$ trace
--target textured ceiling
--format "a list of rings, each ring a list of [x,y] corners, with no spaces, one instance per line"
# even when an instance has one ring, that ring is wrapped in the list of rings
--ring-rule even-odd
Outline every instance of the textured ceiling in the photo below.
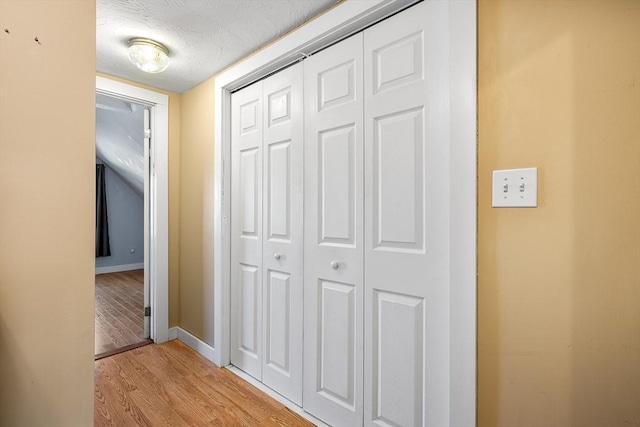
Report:
[[[236,62],[266,44],[330,7],[337,0],[97,0],[97,71],[179,93],[186,91]],[[148,74],[139,70],[129,62],[127,54],[127,41],[133,37],[144,37],[153,39],[167,46],[170,52],[171,65],[164,73]]]

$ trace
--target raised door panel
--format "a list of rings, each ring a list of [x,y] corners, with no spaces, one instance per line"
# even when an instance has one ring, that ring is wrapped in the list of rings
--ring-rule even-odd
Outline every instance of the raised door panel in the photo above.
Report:
[[[355,136],[355,128],[353,124],[344,127],[320,132],[318,142],[318,208],[319,244],[327,246],[345,246],[353,247],[355,243],[355,204],[358,196],[355,191],[356,181]]]
[[[231,152],[232,172],[231,195],[231,325],[231,363],[258,379],[262,378],[261,366],[262,354],[262,189],[263,182],[262,175],[262,83],[257,83],[232,95],[232,129]]]
[[[266,209],[267,219],[266,223],[267,229],[266,238],[271,241],[280,241],[288,244],[291,240],[291,192],[292,188],[291,175],[292,170],[291,157],[291,140],[278,141],[267,145],[267,157],[266,161],[267,179],[266,187],[267,201]]]
[[[265,307],[265,363],[269,369],[274,369],[286,376],[290,376],[291,370],[291,363],[292,356],[290,351],[291,347],[291,275],[287,273],[278,271],[267,270],[266,274]]]
[[[423,2],[366,30],[364,36],[365,78],[365,263],[365,425],[394,426],[438,426],[449,425],[449,244],[449,206],[448,61],[447,32],[448,6],[446,2]]]
[[[261,203],[261,193],[259,183],[261,177],[258,175],[259,169],[259,158],[260,150],[256,147],[252,147],[247,149],[238,151],[240,176],[238,184],[240,193],[239,210],[238,217],[242,225],[241,232],[241,238],[255,239],[259,238],[257,231],[259,226],[258,221],[260,220],[258,211]]]
[[[318,355],[318,375],[317,379],[318,393],[325,398],[351,411],[355,411],[355,344],[356,328],[355,286],[347,284],[321,280],[318,285],[319,292],[318,299],[319,312]]]
[[[363,190],[363,135],[362,58],[362,34],[358,34],[315,55],[304,62],[305,118],[305,234],[304,256],[305,262],[304,324],[304,409],[332,426],[354,426],[362,424],[363,379],[363,224],[362,220]]]
[[[337,106],[338,104],[352,103],[356,102],[355,67],[356,62],[355,59],[350,59],[345,62],[326,69],[317,75],[318,85],[317,89],[318,111]]]
[[[262,370],[262,382],[298,405],[302,405],[303,273],[303,134],[302,65],[298,64],[263,80],[264,118],[264,152],[263,167],[264,171],[263,254],[263,278],[265,285],[263,305],[263,329],[264,355]]]
[[[424,146],[423,108],[405,111],[374,119],[373,150],[372,193],[373,201],[373,244],[377,250],[401,251],[423,251],[424,197]]]
[[[402,38],[393,40],[387,44],[376,48],[372,53],[373,65],[371,69],[373,76],[373,93],[377,93],[395,87],[406,84],[415,80],[421,80],[423,77],[423,30],[419,30],[414,33]]]
[[[394,426],[413,426],[422,424],[423,403],[424,357],[425,337],[424,333],[425,315],[423,298],[373,290],[372,334],[373,360],[371,384],[373,420],[378,424]]]
[[[258,361],[258,340],[261,338],[256,334],[259,329],[259,298],[258,275],[259,277],[258,267],[244,264],[239,264],[240,271],[239,274],[241,280],[237,289],[240,303],[240,309],[238,313],[239,327],[239,344],[238,349],[247,356]]]

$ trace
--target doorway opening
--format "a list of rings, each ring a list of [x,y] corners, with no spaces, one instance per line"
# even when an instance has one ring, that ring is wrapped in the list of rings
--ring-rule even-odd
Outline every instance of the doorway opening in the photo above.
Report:
[[[158,343],[167,342],[169,321],[168,304],[168,116],[169,96],[163,94],[102,77],[96,77],[96,163],[103,163],[107,182],[110,168],[116,191],[120,187],[121,198],[137,201],[132,210],[107,206],[104,216],[99,209],[100,190],[98,176],[100,166],[96,166],[96,272],[100,281],[96,286],[96,311],[99,315],[99,304],[107,300],[118,303],[121,309],[125,306],[138,320],[142,314],[142,335],[138,335],[140,330],[140,321],[128,320],[137,324],[136,328],[112,308],[108,308],[110,316],[120,322],[113,322],[120,327],[120,343],[124,343],[124,324],[128,325],[128,332],[135,332],[130,339],[138,342],[139,337]],[[111,262],[103,261],[98,256],[99,244],[104,245],[98,226],[103,217],[117,219],[118,215],[121,222],[125,222],[125,231],[118,230],[127,237],[116,238],[115,244],[120,246],[120,259]],[[136,304],[126,298],[117,299],[114,295],[100,294],[106,285],[102,282],[109,282],[122,298],[123,290],[116,288],[129,285],[135,289]],[[112,122],[108,119],[124,113],[130,118],[129,130],[121,118]],[[101,357],[123,351],[122,347],[100,353],[96,342],[96,355]],[[136,343],[126,343],[124,350],[136,347]],[[140,218],[142,218],[142,241],[140,237]],[[96,323],[96,339],[101,332]],[[108,196],[109,189],[103,192]]]
[[[146,228],[150,224],[147,216],[149,212],[149,139],[146,131],[149,127],[150,109],[144,105],[102,94],[96,94],[96,200],[95,353],[97,359],[152,342],[149,331],[149,282],[145,264],[146,254],[149,249]]]

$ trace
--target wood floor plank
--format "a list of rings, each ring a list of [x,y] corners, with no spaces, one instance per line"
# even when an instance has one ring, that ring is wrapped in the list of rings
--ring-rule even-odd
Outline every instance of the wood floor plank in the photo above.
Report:
[[[95,376],[95,409],[94,418],[95,426],[184,426],[188,425],[197,426],[313,426],[309,422],[227,370],[219,368],[179,341],[175,340],[160,345],[152,344],[96,361]]]
[[[109,326],[117,331],[124,339],[127,344],[139,340],[139,337],[132,330],[136,329],[134,324],[120,313],[117,309],[109,305],[107,305],[102,308],[101,316],[102,315],[104,320],[109,323]]]
[[[94,406],[100,410],[100,415],[98,418],[94,408],[94,425],[126,425],[153,426],[135,403],[131,401],[131,388],[123,385],[119,379],[117,374],[118,366],[113,364],[108,359],[103,359],[103,361],[97,369],[97,373],[95,382],[96,386],[96,395],[104,396],[103,403],[100,407],[94,397]],[[106,420],[110,421],[106,424],[100,424]]]
[[[95,326],[95,348],[103,350],[104,352],[108,351],[112,351],[118,348],[117,344],[113,341],[107,332],[102,329],[102,322],[96,319]]]
[[[143,301],[143,296],[137,296],[132,293],[127,294],[128,290],[114,287],[107,292],[103,292],[96,297],[102,302],[111,304],[123,313],[126,313],[131,319],[138,319],[140,315],[141,310],[143,310],[143,303],[134,299],[138,298]]]
[[[95,355],[111,352],[117,349],[142,342],[145,338],[144,333],[144,270],[139,270],[102,274],[95,276],[95,302],[96,324]]]
[[[97,297],[101,302],[106,303],[112,306],[120,312],[125,313],[129,319],[136,320],[142,317],[143,305],[143,295],[138,295],[134,294],[131,288],[137,285],[136,283],[128,284],[129,288],[122,288],[109,284],[109,288],[101,292]]]
[[[151,370],[144,366],[143,362],[140,358],[135,356],[127,358],[128,367],[133,369],[134,374],[131,376],[136,377],[137,383],[143,385],[140,389],[144,403],[143,410],[154,410],[153,401],[159,397],[162,401],[164,406],[168,408],[172,408],[172,416],[177,416],[186,425],[199,425],[203,422],[208,422],[214,419],[206,412],[202,411],[202,407],[197,401],[197,396],[190,392],[191,391],[182,381],[179,383],[175,381],[181,377],[168,375],[169,365],[167,364],[158,370]],[[192,415],[201,412],[203,416],[195,417]]]
[[[112,381],[109,385],[119,390],[127,390],[126,397],[126,401],[131,403],[120,406],[124,411],[120,414],[126,421],[128,425],[174,425],[178,426],[184,424],[182,420],[166,405],[166,401],[154,406],[151,403],[157,399],[158,390],[144,386],[147,382],[144,378],[136,375],[134,370],[129,369],[127,361],[128,357],[127,353],[121,353],[122,356],[119,361],[114,360],[117,356],[104,359],[105,363],[105,371],[111,376]],[[134,384],[128,381],[134,381],[139,383],[140,387]],[[131,411],[131,405],[135,406],[135,411]],[[122,372],[127,372],[126,377]]]
[[[98,339],[102,341],[107,340],[112,343],[116,346],[116,348],[125,346],[129,341],[121,334],[119,325],[115,324],[109,316],[106,316],[103,310],[97,311],[96,312],[96,319],[99,323],[99,329],[96,330],[96,334],[100,333],[103,335]]]
[[[263,400],[266,395],[253,387],[249,388],[246,387],[246,382],[227,370],[211,371],[209,361],[197,353],[188,358],[185,358],[180,346],[183,344],[176,340],[168,344],[163,350],[170,354],[174,358],[174,362],[178,362],[194,373],[197,377],[206,380],[198,384],[199,388],[213,398],[219,398],[218,403],[230,407],[235,411],[247,412],[252,420],[262,421],[269,417],[270,413]],[[224,396],[218,396],[215,389],[206,385],[220,383],[221,381],[227,384]],[[250,404],[238,408],[235,402],[246,402]]]
[[[176,369],[176,363],[157,346],[151,346],[156,348],[143,349],[135,352],[135,358],[129,358],[130,367],[134,369],[142,379],[149,383],[149,393],[153,395],[154,399],[162,401],[163,405],[173,408],[185,425],[200,425],[214,421],[216,418],[211,416],[214,408],[206,403],[211,400],[191,384],[188,378],[192,376],[188,370]],[[193,419],[191,413],[202,413],[207,416]],[[152,404],[148,402],[148,407]]]

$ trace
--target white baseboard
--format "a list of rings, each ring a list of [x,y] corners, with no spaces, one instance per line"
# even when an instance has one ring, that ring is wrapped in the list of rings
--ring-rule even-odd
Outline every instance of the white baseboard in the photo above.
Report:
[[[170,340],[174,329],[176,333],[176,338],[188,346],[207,359],[214,363],[214,348],[194,335],[179,327],[174,327],[169,330]]]
[[[320,427],[329,427],[329,426],[305,411],[299,406],[279,394],[236,367],[231,365],[224,367],[249,383],[285,406],[302,417],[310,421]],[[178,339],[182,342],[207,359],[213,362],[214,348],[208,344],[192,334],[179,327],[173,327],[168,329],[168,340]]]
[[[135,270],[144,269],[144,263],[136,263],[134,264],[116,265],[112,266],[98,267],[95,268],[95,274],[101,274],[118,272]]]
[[[168,329],[168,335],[167,339],[168,341],[173,340],[178,338],[178,331],[179,327],[172,327]]]

